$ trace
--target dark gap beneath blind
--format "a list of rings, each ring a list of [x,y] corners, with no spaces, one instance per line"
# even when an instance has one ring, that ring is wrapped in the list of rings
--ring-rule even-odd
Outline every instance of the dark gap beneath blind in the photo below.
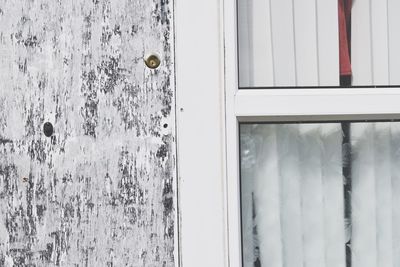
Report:
[[[350,122],[342,122],[341,126],[343,134],[342,145],[342,158],[343,166],[342,170],[344,179],[344,212],[345,226],[348,231],[351,231],[351,193],[352,189],[351,172],[351,142],[350,138],[351,130]],[[346,267],[351,267],[351,234],[349,234],[345,244],[346,258]],[[340,84],[342,87],[351,86],[351,75],[345,75],[340,77]]]

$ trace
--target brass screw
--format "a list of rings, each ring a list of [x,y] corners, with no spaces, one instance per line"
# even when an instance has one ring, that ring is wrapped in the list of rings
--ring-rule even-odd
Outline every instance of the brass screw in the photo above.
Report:
[[[158,68],[161,62],[158,56],[154,54],[152,54],[148,56],[145,60],[145,62],[146,66],[152,69],[154,69]]]

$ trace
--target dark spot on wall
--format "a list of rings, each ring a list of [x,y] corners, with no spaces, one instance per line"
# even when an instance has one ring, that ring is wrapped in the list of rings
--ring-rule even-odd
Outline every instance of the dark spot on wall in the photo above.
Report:
[[[63,220],[66,222],[70,221],[73,217],[74,219],[74,207],[72,203],[68,202],[63,205]]]
[[[109,44],[109,40],[110,41],[113,34],[113,31],[108,27],[110,26],[104,26],[102,31],[102,35],[101,40],[102,46],[105,46]]]
[[[73,182],[72,175],[71,173],[67,173],[63,175],[61,181],[63,181],[61,182],[65,184],[67,183],[71,183]]]
[[[170,223],[172,224],[168,227],[167,234],[169,238],[173,238],[174,236],[174,223]]]
[[[46,210],[46,206],[44,205],[36,205],[36,214],[40,222],[41,221],[42,221],[44,214]]]
[[[41,260],[46,262],[49,263],[51,262],[52,255],[54,247],[53,243],[47,243],[46,245],[46,249],[41,251],[39,251]]]
[[[114,92],[116,86],[118,82],[122,79],[121,70],[119,67],[119,58],[111,57],[107,57],[107,60],[103,60],[98,68],[98,72],[100,73],[101,77],[101,84],[100,91],[104,93],[109,93]]]
[[[17,44],[22,45],[28,48],[34,48],[38,46],[39,44],[39,42],[37,36],[33,35],[33,36],[31,35],[24,39],[23,40],[22,35],[16,34],[15,36],[17,40]]]
[[[47,78],[45,74],[42,74],[38,83],[38,86],[39,90],[44,91],[47,86],[48,82]]]
[[[18,68],[21,72],[25,74],[27,70],[27,59],[25,58],[22,62],[18,62]]]
[[[21,24],[23,25],[30,20],[29,17],[25,16],[22,16],[20,20]]]
[[[31,259],[31,255],[32,255],[29,250],[25,249],[13,248],[9,250],[11,256],[13,260],[14,266],[23,267],[28,266],[33,267],[29,263]]]
[[[163,116],[166,117],[168,117],[171,113],[173,97],[173,92],[167,89],[170,88],[171,84],[170,85],[170,80],[169,78],[165,80],[161,86],[163,94],[162,95],[162,103],[163,107],[161,111]]]
[[[82,77],[83,81],[81,90],[83,93],[85,100],[84,107],[81,108],[81,114],[84,120],[83,128],[84,130],[84,134],[91,136],[96,137],[96,129],[98,122],[98,102],[99,102],[97,94],[97,87],[95,83],[96,79],[96,74],[94,70],[87,72],[83,72]]]
[[[45,162],[47,155],[46,156],[45,146],[44,142],[40,139],[36,140],[32,140],[29,145],[28,148],[28,154],[32,160],[36,160],[41,163]]]
[[[168,197],[164,198],[163,202],[164,212],[164,217],[168,217],[173,210],[173,200],[172,196],[170,197]]]
[[[0,175],[3,179],[3,183],[4,183],[2,188],[0,188],[0,196],[1,198],[12,197],[14,192],[18,191],[18,185],[17,181],[18,173],[16,166],[13,164],[9,164],[1,162],[0,163]]]
[[[68,239],[70,234],[70,230],[66,229],[65,231],[61,230],[50,233],[50,237],[52,237],[53,238],[54,248],[53,250],[55,255],[55,264],[56,266],[60,266],[61,258],[63,254],[67,254],[69,250],[69,246]]]
[[[132,25],[131,28],[131,34],[132,36],[136,34],[138,31],[138,27],[139,29],[138,25]]]
[[[34,178],[31,173],[29,176],[27,188],[26,193],[26,198],[27,204],[26,211],[26,215],[24,223],[23,228],[25,232],[25,236],[30,237],[34,237],[36,234],[36,226],[33,209],[34,207],[34,201],[35,201],[34,197],[35,193],[34,186]]]
[[[119,25],[115,25],[114,30],[113,31],[114,35],[119,35],[120,37],[121,33],[120,26]]]
[[[172,183],[168,182],[170,183],[165,183],[164,187],[163,188],[163,197],[169,195],[170,195],[174,192],[173,191]]]
[[[88,15],[84,16],[83,20],[84,24],[82,36],[82,43],[84,46],[88,46],[91,40],[92,34],[92,28],[91,30],[92,22],[92,14],[91,11]]]
[[[137,221],[137,211],[135,207],[129,206],[130,207],[125,207],[124,210],[124,215],[129,219],[129,223],[131,224],[135,224]]]
[[[161,24],[162,25],[166,24],[169,25],[170,23],[169,19],[170,15],[170,12],[168,6],[169,2],[166,0],[159,0],[158,4],[157,2],[153,11],[153,16],[156,20],[156,22]]]
[[[27,113],[25,125],[25,136],[30,137],[34,136],[36,132],[35,121],[36,117],[35,119],[34,105],[32,102],[28,109],[28,107],[26,107],[26,111],[25,112]]]
[[[91,24],[92,17],[92,13],[91,10],[88,14],[83,17],[83,18],[85,25],[86,28],[90,28]]]
[[[93,211],[93,209],[95,205],[93,202],[89,201],[88,202],[87,200],[86,205],[90,211]]]
[[[12,140],[1,137],[0,138],[0,145],[4,145],[8,143],[12,143]]]
[[[168,146],[166,144],[162,144],[158,149],[156,153],[156,156],[159,158],[163,159],[167,156],[168,152]]]
[[[91,35],[92,35],[90,31],[85,31],[84,33],[83,31],[82,37],[82,41],[84,45],[88,45],[90,43],[91,39]]]

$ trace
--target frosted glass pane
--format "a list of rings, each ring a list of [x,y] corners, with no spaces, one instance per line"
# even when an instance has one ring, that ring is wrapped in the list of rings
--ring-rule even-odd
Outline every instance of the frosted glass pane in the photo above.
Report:
[[[370,122],[356,123],[345,122],[339,123],[267,124],[241,124],[240,130],[241,172],[241,197],[243,266],[290,267],[346,267],[350,266],[367,267],[400,266],[400,207],[400,122]]]

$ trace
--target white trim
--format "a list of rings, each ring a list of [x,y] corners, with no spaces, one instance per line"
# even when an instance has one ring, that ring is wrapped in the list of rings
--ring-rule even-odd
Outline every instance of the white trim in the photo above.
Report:
[[[400,90],[397,88],[384,88],[380,89],[362,88],[353,89],[347,88],[345,89],[282,89],[260,90],[241,90],[236,94],[235,101],[235,116],[240,117],[267,116],[299,116],[322,115],[340,115],[363,114],[393,114],[400,113]]]
[[[239,161],[239,150],[238,121],[235,114],[235,96],[239,88],[238,79],[237,42],[236,36],[237,23],[236,16],[237,13],[235,0],[224,0],[224,18],[225,48],[225,86],[226,108],[226,158],[227,162],[226,166],[227,180],[226,178],[227,190],[226,208],[228,211],[228,232],[229,266],[234,267],[242,265],[241,238],[240,211]]]
[[[177,106],[178,180],[180,224],[180,266],[191,267],[222,267],[227,266],[226,232],[226,211],[224,205],[225,150],[224,146],[225,122],[224,117],[225,113],[223,83],[223,60],[222,1],[208,0],[199,1],[193,0],[175,1],[176,55],[176,72]]]

